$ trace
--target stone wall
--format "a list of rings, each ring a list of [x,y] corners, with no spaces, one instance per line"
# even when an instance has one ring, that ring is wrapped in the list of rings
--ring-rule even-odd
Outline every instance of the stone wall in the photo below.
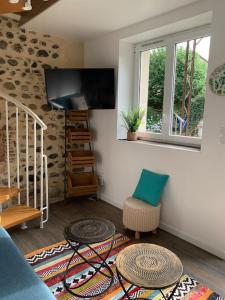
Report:
[[[19,28],[18,23],[15,21],[4,17],[0,17],[0,90],[20,101],[34,111],[44,122],[48,128],[44,133],[44,150],[48,157],[49,183],[49,194],[51,202],[58,201],[63,199],[64,141],[64,112],[53,110],[47,104],[43,73],[43,68],[66,67],[83,67],[83,44],[68,42],[62,39],[29,31]],[[4,101],[0,101],[0,166],[0,186],[7,184],[7,179],[5,155],[5,126]],[[12,182],[16,182],[16,159],[15,136],[15,108],[9,107],[9,114],[10,138],[10,155],[11,177]],[[21,185],[25,186],[25,116],[20,112],[20,137],[22,141],[20,145],[20,177]],[[29,131],[30,135],[29,140],[29,155],[30,165],[29,174],[31,183],[34,175],[32,166],[33,152],[32,127],[31,120],[29,120],[30,127]]]

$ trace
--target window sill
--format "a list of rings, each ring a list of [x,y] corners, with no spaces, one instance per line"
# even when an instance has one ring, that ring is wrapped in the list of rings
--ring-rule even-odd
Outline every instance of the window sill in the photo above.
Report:
[[[150,146],[163,148],[177,150],[187,151],[192,152],[199,153],[201,152],[201,148],[198,147],[188,146],[173,144],[166,143],[153,141],[138,140],[136,141],[129,141],[125,139],[117,139],[118,142],[123,142],[144,145]]]

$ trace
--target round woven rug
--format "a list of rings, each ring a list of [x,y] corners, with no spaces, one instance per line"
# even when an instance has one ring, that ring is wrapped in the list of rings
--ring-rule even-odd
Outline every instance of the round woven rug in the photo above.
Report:
[[[87,244],[95,243],[103,241],[108,239],[112,237],[115,233],[115,227],[113,223],[108,220],[101,218],[85,218],[73,222],[68,225],[65,229],[64,234],[65,232],[65,238],[72,241]]]
[[[168,287],[178,282],[183,273],[183,268],[182,264],[180,260],[174,253],[167,249],[163,247],[152,244],[142,243],[140,244],[135,244],[127,247],[119,253],[116,259],[116,265],[117,269],[122,276],[128,281],[133,284],[137,286],[149,289],[159,289]]]

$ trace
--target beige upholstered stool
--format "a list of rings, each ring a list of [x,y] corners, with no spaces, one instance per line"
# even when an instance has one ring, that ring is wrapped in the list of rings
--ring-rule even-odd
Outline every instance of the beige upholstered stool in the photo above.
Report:
[[[140,239],[140,232],[147,232],[151,231],[156,234],[156,229],[157,229],[159,225],[160,215],[160,210],[161,206],[160,204],[156,207],[153,206],[145,202],[132,197],[130,197],[125,200],[124,204],[123,213],[123,223],[125,227],[134,231],[135,231],[135,237],[136,239]]]

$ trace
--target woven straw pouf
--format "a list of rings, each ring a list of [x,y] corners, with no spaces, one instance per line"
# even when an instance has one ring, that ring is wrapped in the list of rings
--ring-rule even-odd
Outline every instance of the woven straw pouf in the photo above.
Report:
[[[125,201],[124,203],[123,212],[123,223],[125,227],[131,230],[135,231],[135,237],[136,239],[140,239],[140,232],[148,232],[153,231],[151,232],[156,233],[156,229],[157,229],[159,225],[160,215],[160,210],[161,206],[160,204],[156,207],[153,206],[145,202],[132,197],[128,197]]]

